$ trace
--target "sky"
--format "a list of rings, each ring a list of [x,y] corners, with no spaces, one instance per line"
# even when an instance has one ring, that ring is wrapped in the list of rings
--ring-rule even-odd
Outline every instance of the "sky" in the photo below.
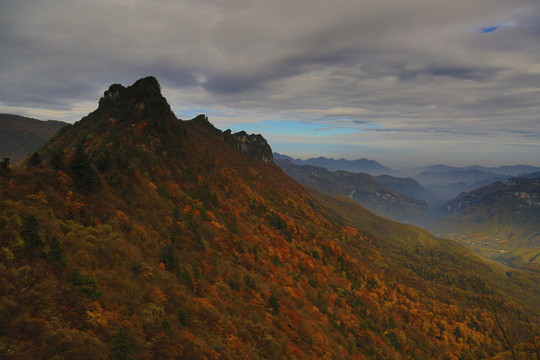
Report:
[[[188,119],[204,112],[217,128],[263,134],[275,151],[299,158],[323,156],[348,159],[369,158],[389,167],[414,166],[443,163],[456,166],[479,165],[491,166],[521,164],[540,165],[540,2],[535,0],[252,0],[5,0],[0,3],[0,112],[73,123],[95,109],[98,101],[111,83],[130,85],[140,78],[151,75],[157,78],[172,109],[179,118]]]

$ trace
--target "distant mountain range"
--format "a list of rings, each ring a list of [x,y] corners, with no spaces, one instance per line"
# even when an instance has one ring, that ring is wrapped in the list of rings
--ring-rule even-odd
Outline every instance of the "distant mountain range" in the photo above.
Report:
[[[483,172],[507,175],[513,177],[523,174],[528,173],[540,171],[540,167],[537,167],[529,165],[508,165],[496,167],[487,167],[476,165],[464,167],[455,167],[442,164],[437,165],[432,165],[424,167],[416,168],[412,170],[414,173],[431,172],[442,173],[440,172],[463,171],[475,170]]]
[[[377,161],[364,158],[355,160],[337,159],[323,157],[311,158],[305,160],[297,159],[283,154],[273,153],[274,159],[286,159],[297,165],[310,165],[324,168],[330,171],[342,170],[352,172],[363,172],[374,176],[385,175],[390,175],[390,177],[377,179],[379,183],[415,198],[427,201],[430,205],[440,202],[444,199],[452,199],[462,193],[471,191],[498,181],[505,182],[516,176],[524,177],[533,175],[540,172],[540,167],[528,165],[510,165],[495,167],[486,167],[477,165],[465,167],[455,167],[442,164],[416,168],[395,170],[384,166]],[[409,179],[409,185],[405,185],[403,178],[414,179],[423,189],[420,193],[416,193],[411,187]]]
[[[297,159],[284,155],[278,153],[274,153],[274,159],[286,159],[297,165],[308,165],[322,167],[332,171],[342,170],[352,172],[362,172],[374,175],[389,174],[394,172],[390,169],[373,160],[369,160],[365,158],[355,160],[337,159],[323,157],[311,158],[305,160]]]
[[[381,216],[394,220],[420,226],[424,226],[433,220],[428,213],[428,204],[423,200],[416,199],[379,183],[378,178],[366,173],[356,173],[340,170],[334,172],[322,167],[307,165],[294,165],[289,159],[275,159],[275,163],[279,166],[290,176],[301,184],[311,186],[327,194],[345,196],[357,202],[368,209]],[[395,187],[414,188],[418,193],[427,194],[430,191],[423,189],[416,181],[385,176],[381,180]],[[412,182],[412,187],[406,184]]]
[[[44,142],[50,138],[61,128],[69,124],[64,122],[52,120],[44,121],[12,114],[0,114],[0,160],[4,158],[9,158],[12,165],[17,164],[29,154],[37,150]]]
[[[450,199],[458,195],[463,192],[467,192],[498,181],[505,182],[512,176],[489,172],[477,169],[470,169],[466,170],[460,169],[453,169],[445,171],[429,171],[418,173],[412,177],[428,189],[439,194],[445,198]]]

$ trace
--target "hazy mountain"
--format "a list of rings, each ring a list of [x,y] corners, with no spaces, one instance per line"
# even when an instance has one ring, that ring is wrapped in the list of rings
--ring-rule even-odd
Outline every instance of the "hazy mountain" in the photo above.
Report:
[[[35,119],[16,115],[6,114],[0,114],[0,159],[9,158],[12,165],[16,164],[22,160],[28,155],[38,149],[44,142],[50,138],[61,128],[67,125],[67,123],[52,120],[42,121]]]
[[[466,243],[484,256],[523,266],[534,267],[540,271],[540,179],[515,178],[505,183],[499,182],[462,194],[455,199],[447,203],[445,210],[452,215],[443,218],[430,228],[435,234],[452,238]],[[524,261],[519,254],[525,254],[530,260]]]
[[[297,165],[308,165],[322,167],[328,170],[333,171],[342,170],[352,172],[364,172],[372,175],[376,175],[392,173],[393,171],[390,169],[373,160],[369,160],[364,158],[355,160],[337,159],[323,157],[311,158],[306,160],[294,159],[286,155],[282,155],[274,152],[274,157],[277,159],[286,159]]]
[[[497,174],[476,169],[470,169],[467,170],[432,171],[418,173],[412,177],[428,189],[442,196],[447,199],[453,198],[463,192],[467,192],[480,187],[499,181],[506,182],[511,176],[501,174]]]
[[[512,176],[516,176],[523,173],[536,172],[540,171],[540,167],[537,167],[529,165],[515,165],[511,166],[507,165],[506,166],[494,167],[490,167],[474,166],[470,168],[476,168],[480,170],[485,171],[491,172],[499,174],[504,174]]]
[[[307,191],[272,163],[271,149],[261,136],[218,131],[203,115],[189,121],[178,120],[161,94],[157,80],[149,76],[128,87],[116,84],[107,89],[96,110],[76,123],[62,129],[36,152],[35,159],[8,171],[0,170],[0,355],[6,359],[322,359],[508,359],[510,348],[518,358],[533,358],[539,321],[540,280],[537,275],[486,262],[454,241],[438,239],[416,227],[382,219],[349,199],[327,196],[313,189]],[[500,328],[513,334],[507,342]]]
[[[521,174],[517,177],[522,178],[536,178],[540,177],[540,171],[536,171],[538,172],[528,173]]]
[[[486,167],[478,165],[469,166],[465,167],[454,167],[441,164],[439,165],[432,165],[424,167],[413,169],[414,173],[429,172],[441,172],[458,171],[477,170],[479,171],[512,176],[516,176],[524,173],[540,171],[539,167],[528,165],[508,165],[496,167]]]
[[[324,168],[308,165],[296,165],[285,159],[275,161],[287,174],[302,184],[314,187],[327,194],[345,196],[357,202],[368,209],[381,216],[401,222],[422,226],[428,224],[432,219],[428,213],[428,204],[423,200],[419,200],[403,194],[379,183],[378,179],[366,173],[355,173],[344,171],[330,171]]]
[[[437,204],[443,201],[445,199],[442,196],[421,186],[417,181],[412,178],[401,178],[388,175],[381,175],[374,178],[378,183],[382,185],[397,191],[410,197],[415,199],[424,200],[430,206]]]

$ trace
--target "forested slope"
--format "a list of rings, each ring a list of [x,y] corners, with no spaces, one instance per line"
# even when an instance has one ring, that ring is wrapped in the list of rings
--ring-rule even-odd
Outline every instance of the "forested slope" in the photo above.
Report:
[[[145,78],[128,87],[113,85],[105,92],[98,109],[74,125],[64,128],[22,166],[2,171],[0,178],[0,357],[4,359],[325,359],[526,359],[537,356],[539,280],[521,271],[509,272],[486,263],[456,244],[434,238],[417,228],[383,220],[350,201],[308,192],[272,163],[270,148],[261,137],[216,130],[203,115],[189,122],[175,119],[154,78]]]

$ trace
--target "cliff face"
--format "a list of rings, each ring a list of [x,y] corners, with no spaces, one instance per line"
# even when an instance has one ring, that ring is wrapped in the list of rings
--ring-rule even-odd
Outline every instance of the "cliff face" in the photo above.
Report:
[[[225,141],[237,149],[250,160],[258,160],[263,161],[269,164],[273,164],[273,153],[267,141],[259,134],[248,134],[244,131],[232,134],[230,130],[226,130],[223,134]]]

